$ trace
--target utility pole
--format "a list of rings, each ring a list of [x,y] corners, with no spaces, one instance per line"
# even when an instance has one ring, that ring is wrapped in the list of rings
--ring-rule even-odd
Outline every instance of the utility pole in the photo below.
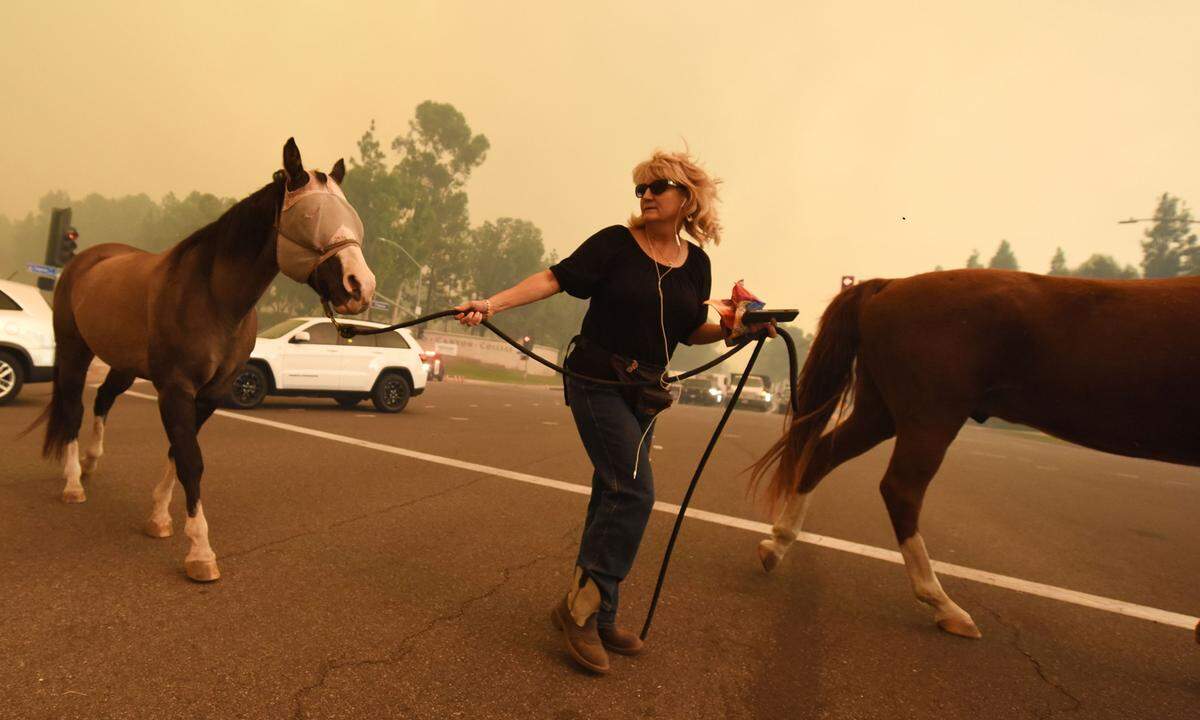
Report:
[[[416,288],[414,307],[415,316],[420,316],[421,311],[420,302],[421,281],[430,271],[430,267],[419,262],[400,244],[383,237],[376,237],[377,240],[388,244],[400,250],[408,260],[414,264],[418,269],[419,273]],[[399,318],[399,303],[393,303],[392,316],[392,323],[398,322]]]

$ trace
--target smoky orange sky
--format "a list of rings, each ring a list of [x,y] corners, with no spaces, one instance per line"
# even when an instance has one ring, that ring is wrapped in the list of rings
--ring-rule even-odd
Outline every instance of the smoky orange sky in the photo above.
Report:
[[[1193,1],[1009,3],[935,2],[640,3],[276,2],[10,2],[1,27],[0,213],[22,218],[47,190],[62,188],[73,196],[202,191],[240,198],[269,179],[287,136],[296,136],[308,165],[327,168],[339,156],[349,156],[372,118],[385,141],[404,131],[416,105],[427,98],[454,104],[493,147],[469,184],[472,223],[507,215],[530,219],[543,229],[548,247],[566,254],[598,227],[623,222],[635,207],[629,170],[654,148],[689,148],[723,180],[724,244],[712,250],[715,296],[740,277],[772,306],[796,306],[809,330],[842,276],[900,276],[962,265],[973,247],[987,260],[1001,239],[1009,239],[1023,268],[1044,273],[1057,245],[1073,266],[1097,251],[1137,265],[1142,226],[1116,225],[1118,218],[1149,216],[1163,191],[1200,204],[1200,4]]]

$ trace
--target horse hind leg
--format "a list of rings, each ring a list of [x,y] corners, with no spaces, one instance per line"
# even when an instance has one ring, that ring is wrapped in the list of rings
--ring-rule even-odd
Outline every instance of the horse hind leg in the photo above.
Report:
[[[939,468],[946,450],[957,431],[957,427],[950,431],[901,431],[887,471],[880,487],[915,596],[921,602],[933,608],[935,622],[944,632],[968,638],[980,638],[981,633],[969,614],[950,599],[942,587],[933,569],[927,549],[918,528],[919,514],[927,486]]]
[[[128,390],[135,378],[132,374],[111,369],[97,392],[93,408],[94,417],[92,438],[81,460],[82,474],[88,478],[95,472],[98,462],[104,451],[104,438],[108,414],[118,396]]]
[[[68,340],[65,348],[58,351],[49,423],[47,429],[47,446],[52,447],[56,445],[64,449],[64,463],[63,476],[65,482],[61,497],[64,503],[83,503],[87,499],[82,483],[83,473],[80,458],[78,437],[84,413],[82,397],[88,368],[93,357],[92,353],[80,339],[73,343]]]
[[[849,417],[819,439],[809,463],[801,472],[796,492],[788,497],[787,503],[774,522],[771,536],[761,541],[757,549],[759,559],[765,571],[770,572],[776,568],[798,536],[811,501],[811,493],[824,477],[841,464],[863,453],[893,435],[892,420],[873,387],[861,378],[855,394],[856,398],[854,409]],[[777,467],[775,472],[783,472],[782,467]]]

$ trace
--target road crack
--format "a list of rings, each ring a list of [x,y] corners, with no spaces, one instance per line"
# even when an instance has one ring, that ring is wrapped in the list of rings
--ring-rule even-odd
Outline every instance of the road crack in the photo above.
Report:
[[[379,509],[335,521],[322,527],[297,533],[286,537],[273,540],[248,548],[227,553],[220,556],[220,560],[227,560],[252,554],[261,550],[285,544],[297,539],[321,534],[342,526],[363,520],[372,517],[386,514],[469,487],[483,480],[481,477],[462,483]]]
[[[501,569],[499,580],[483,592],[461,601],[455,610],[435,617],[420,628],[402,638],[395,649],[383,657],[323,663],[314,682],[301,688],[293,697],[294,710],[293,717],[298,720],[305,717],[304,702],[307,697],[323,689],[331,675],[342,670],[354,670],[359,668],[394,664],[402,661],[412,652],[417,641],[423,636],[433,631],[437,627],[463,618],[471,607],[490,598],[506,585],[514,574],[527,569],[551,555],[543,552],[527,562]]]
[[[1021,645],[1021,631],[1016,625],[1006,622],[997,611],[977,602],[977,604],[991,614],[999,624],[1011,631],[1012,637],[1009,644],[1027,659],[1042,682],[1054,689],[1070,701],[1071,706],[1059,709],[1049,708],[1048,712],[1038,715],[1042,718],[1048,718],[1060,712],[1065,713],[1073,713],[1081,709],[1082,702],[1047,672],[1040,661],[1029,651]]]

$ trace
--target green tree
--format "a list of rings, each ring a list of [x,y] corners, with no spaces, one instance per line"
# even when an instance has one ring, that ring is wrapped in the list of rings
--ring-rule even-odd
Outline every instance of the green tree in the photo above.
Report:
[[[1191,213],[1179,199],[1164,192],[1159,201],[1153,217],[1155,222],[1145,233],[1145,239],[1141,243],[1143,251],[1142,265],[1144,276],[1148,278],[1174,277],[1181,274],[1200,274],[1200,259],[1196,235],[1190,232]]]
[[[983,268],[979,260],[980,255],[978,249],[973,249],[964,266],[969,269],[976,269]]]
[[[1067,276],[1072,273],[1067,265],[1064,250],[1059,246],[1051,261],[1050,268],[1048,274],[1052,276]]]
[[[1007,240],[1002,240],[995,253],[989,262],[988,267],[993,269],[1012,270],[1019,270],[1017,259],[1010,246]]]
[[[460,269],[469,229],[468,198],[464,188],[473,169],[483,163],[490,145],[485,135],[474,135],[463,114],[450,104],[425,101],[418,106],[408,132],[394,139],[392,149],[400,155],[394,171],[411,194],[411,214],[398,232],[398,240],[417,260],[431,267],[424,290],[426,295],[425,308],[439,307],[451,304],[451,294],[460,295],[466,283]]]
[[[1099,254],[1094,254],[1080,265],[1072,274],[1078,277],[1105,279],[1135,279],[1139,277],[1137,269],[1130,265],[1120,266],[1112,256]]]

